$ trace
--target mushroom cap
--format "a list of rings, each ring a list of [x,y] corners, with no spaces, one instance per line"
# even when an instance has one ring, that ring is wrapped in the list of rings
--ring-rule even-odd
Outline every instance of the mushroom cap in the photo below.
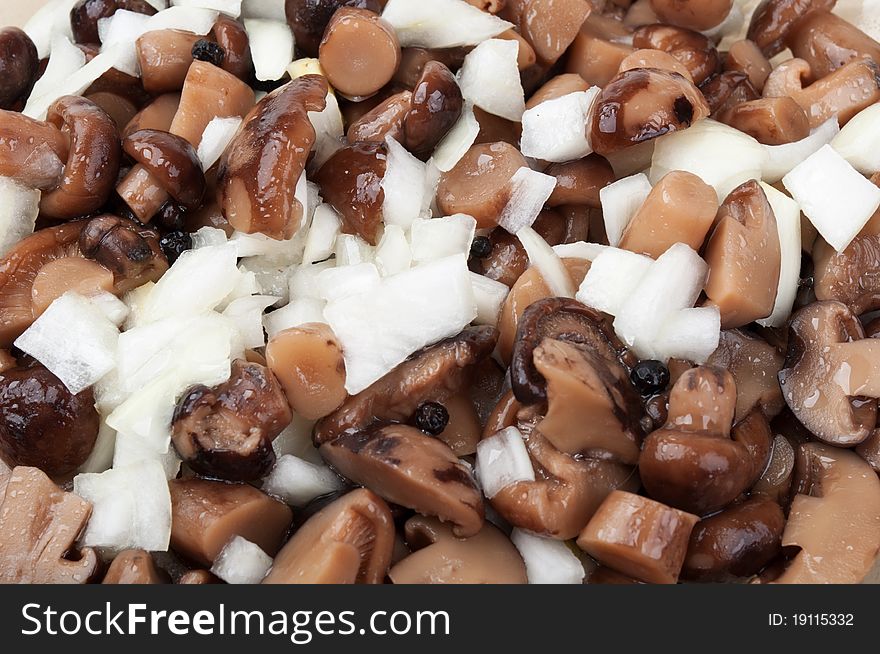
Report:
[[[0,110],[0,176],[9,178],[31,188],[48,189],[55,188],[62,178],[69,150],[68,138],[53,124],[36,120],[15,111]]]
[[[191,143],[182,137],[163,131],[148,129],[142,129],[127,135],[123,141],[124,151],[138,163],[145,167],[166,192],[187,209],[197,209],[202,203],[206,188],[206,182],[197,153]]]
[[[341,7],[350,7],[367,9],[379,14],[383,9],[379,0],[285,0],[285,11],[288,24],[293,32],[297,46],[306,56],[317,57],[319,47],[326,28],[337,9]]]
[[[7,109],[26,92],[34,80],[39,68],[39,59],[37,49],[30,37],[22,30],[15,27],[5,27],[0,30],[0,109]]]
[[[150,552],[138,549],[132,549],[120,552],[114,557],[101,583],[106,584],[163,584],[170,583],[170,576],[163,570],[157,566]]]
[[[785,43],[789,33],[795,26],[801,18],[814,11],[825,10],[829,11],[836,5],[836,0],[763,0],[753,13],[748,30],[748,38],[756,43],[768,58],[780,53],[785,47]]]
[[[96,261],[113,273],[116,291],[122,293],[151,281],[155,282],[167,271],[169,263],[161,248],[158,232],[139,223],[110,214],[103,214],[86,221],[78,238],[79,247],[83,256]]]
[[[464,102],[462,93],[454,74],[440,61],[429,61],[425,66],[419,79],[412,92],[410,109],[406,116],[404,125],[405,143],[408,150],[418,157],[427,158],[460,117]]]
[[[651,24],[638,27],[632,35],[633,47],[640,49],[650,48],[668,53],[689,70],[691,81],[698,86],[718,71],[720,60],[718,52],[711,40],[702,33],[687,28],[661,24]]]
[[[880,234],[860,234],[841,252],[837,252],[822,239],[818,239],[813,249],[814,277],[814,291],[818,300],[834,300],[847,305],[854,315],[861,315],[880,308],[880,277],[876,272],[880,267]]]

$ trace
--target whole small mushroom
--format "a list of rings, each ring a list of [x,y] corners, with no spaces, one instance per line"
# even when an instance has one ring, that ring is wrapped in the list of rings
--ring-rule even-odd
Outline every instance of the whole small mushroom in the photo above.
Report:
[[[83,225],[78,240],[80,250],[86,258],[93,259],[113,273],[115,286],[118,292],[125,292],[151,281],[156,283],[168,268],[168,261],[161,249],[158,233],[154,230],[138,224],[133,221],[109,214],[102,214],[91,219]]]
[[[15,27],[5,27],[0,30],[0,109],[8,109],[29,89],[36,77],[39,65],[39,59],[36,47],[28,35],[23,31]]]
[[[206,188],[205,176],[195,149],[187,140],[168,132],[149,129],[142,129],[127,135],[123,141],[124,151],[137,163],[143,166],[171,197],[188,210],[193,210],[201,206]]]

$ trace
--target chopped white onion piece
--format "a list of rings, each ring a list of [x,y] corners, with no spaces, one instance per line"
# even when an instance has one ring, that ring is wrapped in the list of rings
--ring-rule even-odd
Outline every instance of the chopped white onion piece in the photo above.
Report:
[[[284,263],[275,263],[263,257],[254,257],[242,260],[239,268],[246,274],[251,272],[255,277],[258,286],[257,293],[279,297],[276,307],[287,303],[289,298],[288,292],[291,274],[296,268]]]
[[[476,324],[497,325],[501,309],[510,289],[505,284],[476,273],[471,272],[471,278],[472,286],[477,308]]]
[[[515,427],[508,427],[481,441],[477,444],[476,461],[476,474],[486,497],[490,499],[503,489],[510,485],[520,481],[535,481],[535,472],[521,432]]]
[[[554,251],[561,258],[583,259],[592,262],[603,252],[610,247],[602,244],[579,241],[577,242],[557,245],[552,247]]]
[[[585,126],[589,123],[591,109],[600,89],[595,86],[586,91],[573,93],[543,102],[522,114],[522,128],[521,151],[524,156],[552,162],[564,162],[579,159],[590,154],[592,150]]]
[[[70,11],[79,0],[51,0],[41,6],[24,25],[23,29],[35,44],[39,59],[44,59],[50,55],[53,40],[60,35],[69,39],[73,38],[70,19]]]
[[[594,259],[575,297],[580,302],[616,317],[623,305],[639,285],[654,261],[649,257],[621,249],[608,247]]]
[[[141,439],[151,444],[155,451],[164,451],[170,442],[170,428],[173,414],[178,397],[188,386],[177,378],[176,374],[170,372],[131,394],[106,417],[107,425],[118,432]],[[122,389],[120,384],[116,389]]]
[[[117,328],[97,306],[81,295],[69,291],[51,303],[42,315],[15,340],[16,346],[36,359],[61,380],[71,393],[77,394],[95,383],[115,366],[116,345],[119,333]]]
[[[586,574],[582,563],[564,542],[549,538],[538,536],[515,527],[511,535],[511,540],[518,550],[524,561],[529,584],[581,584]]]
[[[443,172],[448,172],[460,161],[475,142],[480,132],[480,126],[475,116],[471,103],[465,102],[459,119],[439,143],[433,154],[432,160],[437,169]]]
[[[273,559],[257,545],[236,534],[223,548],[217,556],[211,568],[212,573],[229,584],[258,584],[265,577],[272,565]]]
[[[510,178],[510,197],[499,218],[499,225],[514,235],[526,227],[531,227],[555,188],[556,184],[556,178],[533,170],[527,167],[522,167]]]
[[[302,244],[302,239],[295,237],[288,240],[282,240],[274,239],[258,232],[248,233],[235,231],[227,242],[235,247],[236,256],[240,258],[260,257],[280,263],[293,263],[298,257]]]
[[[242,0],[171,0],[173,6],[214,10],[237,19],[241,14]]]
[[[691,172],[716,189],[720,201],[724,200],[733,189],[750,179],[760,179],[768,157],[765,147],[749,135],[726,125],[710,119],[704,119],[685,130],[671,133],[656,139],[650,174],[651,182],[655,183],[670,172],[680,170]]]
[[[241,7],[241,15],[246,18],[261,18],[282,21],[286,21],[285,3],[275,0],[242,0]]]
[[[103,315],[117,327],[121,327],[129,316],[130,310],[127,304],[111,293],[104,291],[99,291],[98,293],[88,296],[89,301],[100,310]]]
[[[880,189],[864,177],[829,145],[825,145],[795,168],[782,179],[783,183],[803,212],[827,242],[839,252],[846,248],[880,206]]]
[[[312,111],[308,112],[309,119],[316,133],[316,140],[313,148],[315,153],[310,164],[310,170],[317,170],[336,152],[344,146],[344,121],[335,94],[327,92],[325,109],[319,112]]]
[[[769,317],[756,321],[761,325],[769,327],[780,327],[787,321],[792,309],[797,292],[800,278],[802,241],[801,236],[801,213],[799,205],[785,194],[762,182],[762,187],[775,216],[781,252],[781,267],[774,309]]]
[[[263,487],[263,491],[282,499],[286,503],[295,507],[303,507],[317,497],[341,490],[344,486],[343,480],[325,465],[312,463],[292,455],[286,454],[278,459],[275,465],[266,478]]]
[[[243,121],[239,116],[227,118],[215,117],[207,125],[200,140],[197,153],[203,170],[207,171],[218,161],[229,145]]]
[[[640,173],[616,181],[600,190],[600,199],[607,238],[611,246],[617,247],[621,241],[623,233],[637,211],[644,203],[653,188],[646,174]]]
[[[77,470],[77,473],[100,473],[105,471],[111,467],[113,462],[116,439],[116,431],[107,425],[105,421],[101,420],[96,440],[91,452],[85,462],[83,462]],[[96,403],[96,408],[102,413],[101,407]]]
[[[58,35],[52,39],[51,50],[46,69],[42,76],[35,82],[31,91],[24,110],[26,115],[30,115],[36,105],[44,96],[57,97],[53,93],[54,88],[63,82],[86,64],[86,58],[84,52],[70,41],[66,36]]]
[[[519,48],[518,43],[512,40],[492,39],[480,44],[466,56],[458,75],[459,83],[465,99],[489,113],[516,122],[520,121],[525,110],[524,93],[517,64]]]
[[[862,174],[871,175],[880,170],[880,104],[873,104],[859,113],[848,122],[833,139],[831,143],[835,150],[857,170]]]
[[[291,298],[299,298],[303,297],[316,298],[321,298],[321,290],[317,280],[319,275],[326,270],[334,268],[337,263],[333,260],[329,260],[313,264],[303,264],[292,269],[289,282],[289,292]]]
[[[150,17],[147,31],[153,31],[171,29],[181,30],[200,35],[207,35],[212,29],[219,15],[219,11],[195,7],[169,7]],[[117,11],[114,16],[118,15]]]
[[[317,464],[325,465],[313,442],[312,437],[315,421],[305,419],[301,415],[294,413],[292,421],[272,442],[272,446],[279,460],[285,455],[292,455],[298,458]]]
[[[238,298],[232,301],[223,311],[222,315],[229,319],[237,329],[241,337],[242,346],[246,349],[255,349],[265,345],[265,337],[263,325],[263,315],[265,310],[276,302],[279,298],[272,296],[253,295]]]
[[[605,157],[611,165],[614,171],[615,177],[619,179],[639,173],[650,169],[655,146],[657,139],[652,139],[609,154]]]
[[[810,135],[799,141],[777,146],[763,146],[768,154],[768,158],[763,169],[762,178],[770,184],[778,182],[795,167],[826,144],[830,142],[834,143],[840,131],[836,116],[825,122],[813,130]]]
[[[4,255],[22,239],[33,232],[39,212],[39,206],[41,195],[40,191],[28,188],[8,178],[0,177],[0,256]]]
[[[718,347],[721,327],[719,307],[682,308],[668,317],[653,342],[653,348],[659,358],[665,361],[671,358],[679,358],[699,364],[704,363]]]
[[[118,58],[113,67],[130,76],[138,77],[140,73],[136,43],[138,38],[149,31],[150,17],[144,14],[127,10],[119,10],[109,17],[98,19],[98,31],[102,46],[102,51],[112,48],[118,48]]]
[[[408,0],[389,0],[384,9],[382,16],[395,30],[402,47],[447,48],[463,46],[477,45],[514,27],[512,24],[486,12],[482,11],[462,0],[433,0],[429,2]]]
[[[287,67],[293,62],[294,50],[294,42],[293,35],[287,23],[280,21],[260,19],[244,19],[244,25],[249,38],[254,66],[256,79],[260,81],[272,81],[280,79],[286,72]]]
[[[156,461],[160,463],[167,479],[175,479],[179,473],[182,461],[174,448],[170,447],[168,443],[164,443],[162,447],[157,447],[156,443],[134,436],[120,433],[116,435],[112,463],[112,467],[119,468],[130,466],[145,461]]]
[[[364,239],[359,236],[350,234],[340,234],[337,238],[335,248],[336,264],[340,266],[347,265],[353,265],[361,263],[372,262],[374,258],[374,248],[367,243]]]
[[[226,232],[222,229],[206,226],[200,228],[195,232],[191,234],[192,244],[192,249],[197,249],[217,245],[224,245],[229,241]]]
[[[232,290],[217,306],[215,310],[219,312],[223,311],[234,301],[239,299],[261,294],[261,287],[254,272],[239,266],[240,276],[238,281]],[[275,296],[276,302],[281,302],[280,297]]]
[[[324,315],[342,345],[346,367],[346,388],[351,395],[356,394],[386,374],[420,348],[458,333],[474,319],[477,313],[465,255],[456,255],[423,264],[393,276],[387,277],[369,293],[352,295],[327,304]]]
[[[410,234],[410,242],[413,261],[419,263],[442,258],[456,254],[465,254],[469,252],[476,230],[476,219],[463,213],[446,217],[427,219],[419,219],[412,223]]]
[[[353,295],[370,292],[382,281],[379,272],[374,263],[363,263],[349,266],[340,266],[328,269],[320,273],[316,278],[318,289],[319,297],[329,302]]]
[[[426,165],[390,136],[386,140],[387,150],[385,174],[380,185],[384,192],[384,198],[382,210],[384,222],[391,225],[398,225],[407,229],[419,216],[425,203],[426,183]]]
[[[166,551],[169,545],[171,529],[171,499],[166,476],[161,464],[154,460],[145,460],[133,465],[111,469],[99,474],[78,474],[73,481],[74,493],[91,503],[92,507],[91,515],[80,541],[83,546],[103,547],[113,551],[135,548],[151,551]]]
[[[531,227],[525,227],[515,234],[528,254],[530,265],[538,269],[544,281],[554,296],[572,298],[576,290],[570,274],[561,259],[543,238]]]
[[[880,0],[864,0],[861,7],[861,11],[858,20],[855,24],[866,34],[875,40],[880,40]]]
[[[324,315],[325,302],[319,298],[300,297],[294,299],[287,305],[264,316],[264,326],[270,339],[283,330],[309,323],[322,323],[326,322]]]
[[[306,236],[302,259],[304,264],[309,264],[325,260],[333,254],[337,238],[341,232],[342,221],[330,204],[320,204],[316,209],[310,227]]]
[[[375,263],[381,275],[385,277],[399,273],[410,268],[412,264],[412,253],[407,235],[403,228],[397,225],[386,225],[383,235],[375,251]]]

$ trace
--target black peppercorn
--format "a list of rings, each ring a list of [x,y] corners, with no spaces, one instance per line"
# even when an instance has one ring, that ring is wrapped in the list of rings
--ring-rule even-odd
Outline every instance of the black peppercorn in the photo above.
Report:
[[[429,401],[421,404],[417,409],[414,416],[415,425],[424,432],[430,435],[436,436],[443,432],[448,424],[449,420],[449,415],[447,410],[442,404],[435,402]]]
[[[492,253],[493,245],[490,239],[485,236],[477,236],[473,241],[471,246],[470,255],[472,258],[481,259],[488,257]]]
[[[192,248],[192,239],[189,233],[181,231],[173,231],[164,235],[160,240],[160,245],[163,252],[171,265],[172,265],[183,252]]]
[[[220,67],[223,63],[226,54],[224,49],[218,44],[206,39],[200,39],[193,46],[191,54],[194,59],[210,63],[215,66]]]
[[[644,360],[633,367],[630,377],[633,384],[642,396],[651,396],[664,390],[670,382],[670,374],[668,369],[662,362],[655,360]]]

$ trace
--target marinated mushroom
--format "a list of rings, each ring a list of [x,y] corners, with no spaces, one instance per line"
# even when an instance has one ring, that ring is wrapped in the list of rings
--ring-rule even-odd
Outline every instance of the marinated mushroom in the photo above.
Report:
[[[33,314],[38,317],[57,299],[70,290],[86,297],[93,297],[105,292],[114,293],[114,274],[101,264],[79,257],[63,257],[47,263],[39,270],[33,280],[31,295]]]
[[[733,127],[753,137],[764,145],[781,145],[798,141],[810,135],[809,119],[801,106],[789,97],[776,97],[759,99],[740,103],[724,113],[724,121]]]
[[[744,39],[731,44],[724,62],[724,70],[729,71],[737,71],[747,75],[752,86],[758,93],[762,92],[765,84],[772,70],[772,65],[754,42],[748,39]]]
[[[247,233],[259,232],[276,239],[289,239],[297,232],[303,217],[303,206],[295,197],[295,187],[304,169],[308,154],[315,141],[315,131],[308,118],[308,111],[321,111],[326,107],[327,79],[316,75],[305,75],[278,89],[261,100],[249,114],[221,159],[218,177],[224,215],[232,226]]]
[[[96,574],[99,564],[97,553],[91,548],[75,549],[75,542],[84,528],[91,514],[91,504],[72,493],[62,491],[39,468],[18,466],[11,471],[5,490],[5,496],[0,496],[0,531],[5,537],[0,539],[0,583],[75,584],[87,583]]]
[[[669,53],[656,49],[647,48],[635,51],[623,59],[619,68],[619,72],[640,68],[650,68],[664,70],[679,74],[689,81],[693,82],[693,77],[689,69]]]
[[[439,143],[460,117],[463,105],[463,96],[453,73],[442,62],[432,61],[426,64],[419,80],[412,91],[410,108],[405,117],[404,126],[404,136],[407,149],[420,158],[427,159]]]
[[[477,534],[468,538],[457,538],[449,526],[434,518],[415,516],[406,521],[404,531],[407,543],[413,552],[393,566],[387,575],[394,584],[527,584],[525,566],[519,553],[507,537],[497,527],[487,522]]]
[[[821,238],[813,248],[814,275],[814,289],[817,300],[833,300],[846,304],[855,315],[861,315],[880,307],[880,278],[877,273],[880,263],[880,234],[860,234],[841,252],[837,252]]]
[[[650,5],[660,21],[698,31],[705,31],[717,26],[725,20],[730,12],[733,5],[733,0],[650,0]]]
[[[791,441],[780,433],[774,437],[770,459],[766,468],[751,490],[753,496],[759,495],[768,497],[783,506],[787,507],[793,480],[795,460],[795,451]]]
[[[201,206],[206,188],[206,182],[197,153],[193,147],[187,140],[168,132],[148,129],[141,129],[126,136],[123,141],[123,149],[135,162],[143,166],[167,193],[185,209],[192,210]]]
[[[68,159],[69,143],[66,137],[55,124],[35,120],[17,112],[0,110],[0,176],[8,178],[30,188],[46,190],[55,188],[61,180],[64,173],[64,164]]]
[[[189,69],[194,59],[193,48],[203,37],[189,32],[178,30],[164,29],[150,31],[138,37],[136,44],[138,64],[144,90],[152,94],[160,94],[181,91]]]
[[[689,537],[699,517],[631,493],[615,490],[607,497],[577,539],[578,546],[604,565],[630,577],[652,583],[673,584],[677,582],[687,551]]]
[[[685,129],[697,121],[709,116],[709,108],[699,90],[685,78],[675,73],[654,69],[635,69],[621,72],[604,87],[597,98],[590,127],[593,148],[598,154],[607,155],[669,133]]]
[[[741,103],[757,99],[761,97],[751,84],[747,74],[739,71],[727,71],[711,77],[699,87],[711,111],[711,116],[723,122],[731,111]]]
[[[868,58],[880,64],[880,44],[856,26],[829,11],[813,11],[797,22],[785,42],[791,49],[794,56],[805,60],[809,63],[814,75],[818,78],[828,75],[851,61]]]
[[[607,22],[599,23],[595,12],[586,21],[570,47],[565,69],[567,73],[578,75],[590,85],[605,86],[617,75],[623,60],[635,50],[624,42],[630,35],[628,30],[622,26],[619,30],[608,31]],[[609,21],[615,26],[620,23],[616,21]]]
[[[70,11],[70,25],[76,42],[82,44],[97,44],[101,42],[98,29],[98,22],[102,19],[111,17],[120,9],[146,15],[153,15],[157,13],[156,8],[147,0],[80,0],[73,5]]]
[[[586,91],[591,87],[580,75],[573,73],[567,73],[554,76],[532,94],[527,100],[525,105],[527,110],[531,109],[541,103],[573,93]]]
[[[201,565],[210,566],[228,541],[235,536],[240,536],[254,543],[270,555],[274,555],[279,549],[292,521],[292,513],[289,507],[251,486],[244,484],[232,484],[204,479],[191,478],[170,480],[169,485],[172,508],[171,547],[177,553]]]
[[[342,7],[350,7],[366,9],[376,13],[381,13],[382,6],[379,0],[285,0],[285,9],[287,21],[293,31],[297,48],[301,50],[305,55],[313,57],[317,56],[322,38],[331,19],[338,9]]]
[[[806,113],[809,119],[811,128],[815,128],[836,115],[841,126],[846,124],[853,116],[880,100],[880,69],[874,61],[866,59],[851,62],[806,87],[793,89],[788,93],[794,101],[798,103]],[[765,86],[765,96],[769,92]]]
[[[693,83],[699,86],[718,70],[720,59],[717,50],[708,38],[697,31],[669,25],[656,24],[640,27],[633,32],[633,46],[638,49],[650,48],[668,53],[688,69]]]
[[[84,257],[94,260],[113,274],[116,292],[125,292],[150,281],[157,282],[168,268],[168,262],[160,246],[158,233],[133,221],[109,214],[104,214],[91,219],[83,225],[78,237],[78,243],[80,251]]]
[[[870,466],[854,453],[819,443],[802,444],[798,458],[802,483],[793,501],[782,537],[782,547],[798,546],[800,550],[776,582],[785,584],[806,583],[857,583],[862,581],[874,564],[880,548],[880,481]]]
[[[384,143],[388,136],[401,143],[405,143],[404,124],[407,116],[412,106],[412,93],[408,91],[403,91],[389,97],[349,125],[347,133],[347,138],[350,143],[363,142]]]
[[[15,27],[5,27],[0,30],[0,109],[9,109],[31,86],[36,77],[39,65],[39,59],[36,47],[28,35],[23,31]]]
[[[237,359],[232,364],[230,379],[214,388],[198,385],[185,392],[176,406],[172,422],[171,435],[176,450],[194,471],[207,476],[234,481],[249,481],[259,479],[267,473],[276,460],[272,442],[291,421],[292,416],[284,391],[270,370],[259,364]]]
[[[311,517],[299,528],[276,556],[272,568],[261,583],[270,584],[382,584],[392,560],[395,537],[393,517],[387,504],[379,497],[367,489],[357,489],[336,500]]]
[[[719,307],[722,329],[739,327],[770,315],[774,306],[781,265],[781,252],[775,214],[758,182],[751,180],[734,189],[723,202],[716,218],[716,224],[704,251],[704,258],[709,266],[709,276],[704,289],[711,303]]]
[[[250,80],[253,73],[253,62],[249,38],[243,24],[227,15],[221,13],[215,22],[211,32],[211,36],[222,51],[223,55],[220,67],[241,80]]]
[[[90,388],[73,395],[57,377],[39,363],[31,361],[0,373],[0,456],[11,466],[33,466],[53,477],[60,477],[77,469],[89,456],[97,438],[100,419],[94,405],[94,395]]]
[[[553,163],[544,170],[545,174],[555,177],[556,185],[550,197],[546,203],[548,207],[556,207],[566,205],[584,205],[594,208],[601,208],[599,193],[601,189],[611,184],[615,179],[613,168],[605,158],[595,154],[591,154],[586,157],[574,161],[562,163]]]
[[[525,40],[532,45],[539,60],[546,65],[554,64],[565,52],[574,41],[582,25],[591,12],[591,3],[585,0],[531,0],[523,9],[518,21],[518,26]]]
[[[163,584],[170,583],[170,576],[163,570],[157,566],[151,554],[143,550],[125,550],[115,556],[103,578],[101,584]]]
[[[880,432],[876,428],[868,438],[856,447],[855,451],[860,456],[876,471],[880,474]]]
[[[463,538],[475,535],[481,529],[484,519],[483,499],[471,472],[455,455],[447,445],[410,426],[393,424],[345,434],[320,446],[321,456],[342,475],[354,482],[363,485],[390,502],[411,508],[424,515],[432,515],[452,524],[454,533]]]
[[[836,0],[764,0],[753,13],[748,30],[748,38],[757,44],[768,58],[777,55],[785,49],[788,36],[791,31],[799,21],[810,13],[816,11],[829,11],[836,5]]]

